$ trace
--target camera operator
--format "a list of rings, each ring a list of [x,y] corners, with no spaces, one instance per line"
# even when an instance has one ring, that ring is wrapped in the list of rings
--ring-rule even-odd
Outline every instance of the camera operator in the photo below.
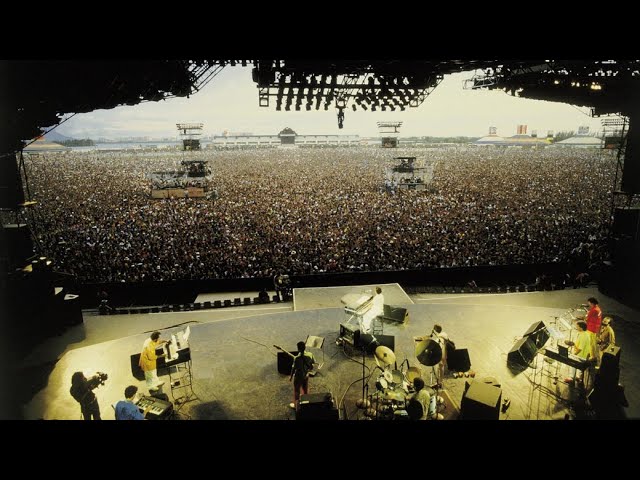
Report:
[[[101,420],[99,404],[93,390],[104,383],[107,378],[107,374],[99,373],[87,379],[82,372],[75,372],[72,376],[70,393],[76,401],[80,404],[82,413],[84,420]]]

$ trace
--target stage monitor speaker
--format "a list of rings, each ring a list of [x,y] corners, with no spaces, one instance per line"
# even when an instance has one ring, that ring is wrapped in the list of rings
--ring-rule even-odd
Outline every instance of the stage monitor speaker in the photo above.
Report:
[[[393,321],[399,323],[405,323],[408,319],[408,313],[407,309],[400,307],[394,307],[389,305],[383,304],[383,320]]]
[[[516,365],[524,368],[528,367],[535,357],[537,350],[536,346],[530,336],[528,336],[520,339],[516,342],[508,354],[507,363],[512,365]]]
[[[141,353],[130,355],[131,373],[134,378],[140,381],[145,381],[145,376],[144,371],[140,368],[139,364]]]
[[[607,349],[602,352],[601,366],[600,369],[617,368],[619,367],[621,352],[621,348],[614,345],[610,345]]]
[[[530,337],[538,349],[543,347],[549,338],[550,336],[549,332],[546,326],[543,321],[539,321],[533,323],[524,334],[523,337]]]
[[[467,349],[456,349],[448,353],[447,360],[447,367],[449,371],[462,372],[466,372],[470,370],[471,364],[469,354]]]
[[[301,395],[300,398],[298,408],[296,412],[296,420],[338,420],[338,410],[334,407],[331,393],[327,392],[319,393]]]
[[[395,337],[391,335],[375,335],[376,342],[373,341],[373,336],[369,334],[361,334],[359,338],[359,342],[356,346],[360,348],[365,347],[366,349],[366,353],[370,354],[373,353],[378,346],[384,346],[390,349],[395,352]]]
[[[492,385],[477,381],[471,383],[469,387],[463,395],[461,402],[461,419],[466,420],[499,420],[502,390]]]
[[[278,373],[290,376],[293,364],[293,359],[292,355],[297,355],[298,351],[293,351],[289,352],[291,355],[288,354],[286,352],[278,351],[277,356],[277,367]]]

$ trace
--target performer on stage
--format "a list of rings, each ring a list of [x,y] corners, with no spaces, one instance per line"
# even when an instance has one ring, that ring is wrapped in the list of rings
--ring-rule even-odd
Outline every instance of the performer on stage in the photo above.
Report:
[[[375,292],[376,292],[372,300],[372,305],[370,309],[363,315],[362,320],[362,333],[366,334],[371,333],[372,329],[372,324],[375,318],[384,314],[384,297],[382,293],[382,289],[380,287],[376,287]]]
[[[419,402],[422,407],[422,417],[418,420],[443,420],[444,416],[436,411],[436,404],[439,400],[436,396],[436,399],[432,400],[432,394],[425,387],[425,383],[421,377],[416,377],[413,381],[415,392],[408,401],[410,402],[415,401]],[[430,413],[430,407],[433,403],[432,411]]]
[[[596,335],[599,333],[601,323],[602,319],[602,312],[599,306],[598,300],[591,296],[588,300],[589,310],[586,316],[587,331],[591,332]]]
[[[116,420],[144,420],[146,415],[153,405],[149,405],[142,414],[134,401],[135,396],[138,390],[138,387],[131,385],[124,390],[125,400],[118,401],[115,407],[115,416]]]
[[[592,333],[587,331],[587,324],[583,321],[578,321],[576,325],[579,331],[573,347],[574,349],[573,354],[584,360],[595,360],[595,356],[593,348],[594,344],[592,337]],[[583,372],[575,369],[572,367],[570,372],[575,373],[577,382],[584,386],[583,379]],[[573,383],[573,378],[569,377],[564,380],[568,383]]]
[[[165,340],[159,341],[160,332],[154,331],[148,339],[144,342],[140,358],[139,365],[145,374],[145,379],[149,390],[158,388],[164,384],[164,382],[160,382],[157,375],[157,358],[166,356],[164,355],[166,354],[156,355],[156,348],[168,341]]]
[[[613,345],[615,345],[615,335],[614,331],[611,326],[611,317],[605,317],[602,322],[598,336],[598,348],[599,346],[598,364],[600,364],[602,357],[603,352],[608,348]]]
[[[443,331],[442,326],[438,324],[435,324],[430,335],[426,336],[420,336],[414,337],[414,341],[419,342],[427,339],[432,338],[437,341],[440,346],[442,350],[442,359],[438,365],[437,378],[438,383],[441,384],[444,377],[445,366],[447,361],[447,350],[446,345],[449,338],[447,333]]]
[[[293,378],[294,392],[294,402],[289,404],[290,408],[297,408],[300,396],[300,389],[304,395],[308,394],[308,382],[309,374],[313,369],[313,364],[316,363],[314,356],[311,352],[305,351],[305,342],[301,341],[297,343],[298,353],[294,358],[290,378],[290,382]]]

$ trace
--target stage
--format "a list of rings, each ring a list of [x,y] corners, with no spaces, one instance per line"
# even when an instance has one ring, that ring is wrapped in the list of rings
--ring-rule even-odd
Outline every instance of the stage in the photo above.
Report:
[[[291,304],[279,304],[277,310],[271,305],[249,310],[244,308],[122,316],[94,316],[86,312],[83,326],[74,327],[85,333],[71,332],[45,343],[33,352],[18,371],[21,376],[38,375],[42,386],[24,397],[24,419],[80,419],[80,409],[69,393],[71,375],[76,371],[105,372],[110,376],[105,385],[95,389],[103,419],[114,419],[112,404],[123,398],[124,387],[133,383],[145,391],[145,384],[132,376],[129,357],[138,352],[151,330],[159,329],[163,339],[189,325],[194,391],[198,399],[176,406],[182,418],[205,420],[288,420],[296,417],[288,405],[292,400],[292,386],[287,375],[278,374],[274,344],[293,351],[297,342],[311,335],[324,337],[324,365],[309,382],[311,393],[330,392],[340,410],[340,419],[367,419],[355,403],[362,395],[362,355],[360,351],[336,344],[340,324],[348,319],[341,307],[320,307],[336,304],[344,293],[361,291],[363,286],[304,289],[304,294],[320,306],[315,309],[291,310]],[[506,294],[406,295],[407,303],[384,302],[408,309],[409,319],[406,324],[384,323],[384,335],[394,335],[398,368],[403,361],[420,368],[428,384],[432,368],[419,365],[415,358],[413,336],[430,334],[434,323],[439,323],[459,349],[467,348],[476,382],[491,376],[501,384],[502,399],[509,398],[512,403],[499,419],[559,419],[575,415],[574,404],[580,395],[562,381],[542,387],[534,384],[536,370],[514,371],[507,366],[507,353],[533,322],[549,322],[592,296],[599,298],[604,314],[613,315],[617,342],[622,348],[620,382],[624,384],[629,407],[621,410],[627,418],[639,418],[640,373],[632,367],[640,355],[638,328],[640,313],[602,295],[594,288],[587,289]],[[449,371],[443,382],[448,404],[445,418],[455,420],[463,396],[466,378],[455,379]],[[369,393],[375,393],[379,370],[368,377]],[[365,371],[375,370],[376,364],[372,355],[365,357]],[[323,353],[320,349],[311,349],[318,361],[322,363]],[[75,344],[53,346],[72,338],[81,339]],[[166,383],[163,391],[170,394],[168,377],[160,376]],[[546,363],[538,356],[538,370]],[[99,342],[101,329],[107,332]],[[548,393],[551,388],[557,396]]]

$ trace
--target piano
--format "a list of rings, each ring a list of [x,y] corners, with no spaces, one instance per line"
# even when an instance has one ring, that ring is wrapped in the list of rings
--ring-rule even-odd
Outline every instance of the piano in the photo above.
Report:
[[[135,403],[138,407],[142,414],[147,407],[151,406],[150,410],[147,413],[145,418],[152,420],[167,419],[173,411],[173,403],[155,397],[147,396],[143,396]]]
[[[344,310],[348,315],[362,316],[370,309],[373,303],[373,295],[358,293],[350,293],[345,295],[341,298],[341,302],[345,305]]]

